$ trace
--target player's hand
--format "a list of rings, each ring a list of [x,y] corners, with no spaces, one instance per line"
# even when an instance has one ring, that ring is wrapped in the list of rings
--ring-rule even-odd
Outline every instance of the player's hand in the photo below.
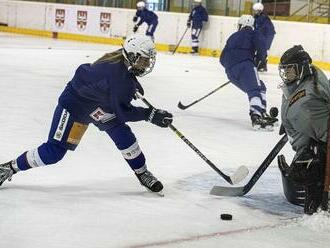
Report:
[[[190,28],[191,26],[191,21],[187,21],[187,28]]]
[[[138,29],[138,26],[136,24],[133,28],[133,32],[135,33]]]
[[[136,16],[133,17],[133,22],[136,22],[138,19],[138,17]]]
[[[173,115],[170,113],[164,110],[158,109],[156,109],[152,107],[150,107],[147,112],[147,121],[148,121],[160,127],[167,127],[172,123],[173,119]]]

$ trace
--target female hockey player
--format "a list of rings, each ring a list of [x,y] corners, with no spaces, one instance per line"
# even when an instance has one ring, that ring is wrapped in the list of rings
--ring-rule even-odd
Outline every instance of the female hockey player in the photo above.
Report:
[[[221,54],[220,63],[224,66],[228,79],[237,87],[248,95],[250,110],[249,114],[252,122],[252,127],[256,130],[266,130],[271,131],[273,130],[273,126],[277,119],[269,116],[266,112],[266,87],[263,81],[259,79],[258,73],[254,64],[255,53],[262,54],[265,49],[264,43],[258,32],[255,32],[253,28],[254,22],[254,18],[250,15],[243,15],[239,18],[238,25],[238,31],[234,33],[228,38],[225,46]]]
[[[187,28],[191,28],[191,39],[192,49],[191,53],[196,55],[199,51],[199,36],[203,28],[203,23],[208,21],[208,14],[206,9],[202,5],[202,1],[200,0],[194,0],[194,5],[195,5],[190,14],[188,18],[187,24]]]
[[[304,211],[307,215],[316,212],[321,203],[324,179],[324,171],[326,159],[326,146],[328,131],[328,125],[330,106],[330,87],[329,82],[325,74],[318,68],[312,64],[312,59],[300,44],[287,50],[281,57],[279,67],[279,72],[283,82],[281,86],[283,92],[281,112],[282,126],[282,132],[286,132],[293,149],[296,153],[289,167],[283,154],[278,157],[279,167],[282,173],[284,192],[288,200],[292,203],[304,206]]]
[[[58,104],[55,109],[49,135],[48,140],[37,148],[25,152],[13,160],[0,165],[0,186],[6,179],[10,180],[13,174],[33,168],[53,164],[61,160],[68,150],[75,150],[88,126],[91,123],[98,127],[100,131],[104,131],[113,141],[143,186],[154,192],[160,192],[164,186],[147,169],[144,156],[132,131],[126,122],[133,121],[133,122],[145,120],[161,127],[167,127],[172,121],[172,114],[160,109],[136,107],[131,104],[137,90],[143,95],[143,89],[134,76],[143,76],[151,72],[154,66],[156,53],[154,44],[150,37],[143,35],[134,35],[126,39],[122,49],[107,54],[92,64],[83,64],[78,67],[72,79],[59,97]]]
[[[147,30],[146,31],[146,35],[151,37],[154,41],[154,33],[158,24],[158,17],[154,12],[147,9],[145,5],[145,2],[141,1],[140,0],[137,4],[137,10],[135,15],[133,18],[133,22],[138,22],[134,25],[133,29],[133,33],[137,32],[138,28],[145,22],[148,26]],[[138,20],[139,18],[139,22]]]

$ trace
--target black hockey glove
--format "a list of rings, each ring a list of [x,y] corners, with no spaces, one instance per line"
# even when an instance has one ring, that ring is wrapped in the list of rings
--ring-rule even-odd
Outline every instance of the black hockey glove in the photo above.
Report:
[[[187,28],[190,28],[191,26],[191,21],[187,21]]]
[[[133,32],[135,33],[137,31],[139,26],[137,25],[136,24],[133,28]]]
[[[133,22],[136,22],[138,19],[138,17],[136,16],[133,17]]]
[[[167,127],[172,123],[173,119],[173,115],[170,113],[164,110],[158,109],[156,109],[152,107],[150,107],[147,112],[147,116],[146,120],[160,127]]]
[[[324,176],[325,154],[322,147],[321,149],[319,145],[312,144],[307,148],[294,160],[292,162],[290,166],[286,163],[284,155],[278,156],[278,164],[281,171],[283,175],[288,176],[291,180],[297,184],[304,185],[306,186],[316,184],[321,181],[323,181]]]

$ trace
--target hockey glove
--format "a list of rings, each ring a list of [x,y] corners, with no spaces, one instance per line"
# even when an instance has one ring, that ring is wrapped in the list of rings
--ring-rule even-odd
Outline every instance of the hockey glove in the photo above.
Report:
[[[138,19],[138,17],[136,16],[133,17],[133,22],[136,22]]]
[[[190,28],[191,26],[191,21],[187,21],[187,28]]]
[[[133,32],[135,33],[137,31],[139,26],[137,25],[136,24],[133,28]]]
[[[147,112],[147,121],[148,121],[160,127],[167,127],[172,123],[173,119],[173,115],[165,110],[157,109],[150,107]]]

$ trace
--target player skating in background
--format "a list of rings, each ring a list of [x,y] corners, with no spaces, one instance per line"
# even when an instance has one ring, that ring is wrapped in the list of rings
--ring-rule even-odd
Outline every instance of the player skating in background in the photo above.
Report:
[[[148,36],[136,34],[126,39],[122,49],[107,54],[92,64],[83,64],[78,67],[72,79],[59,97],[58,104],[55,109],[49,135],[48,140],[37,148],[25,152],[12,161],[0,165],[0,185],[6,180],[11,178],[17,172],[56,163],[63,158],[68,150],[75,150],[88,126],[92,122],[100,131],[104,131],[113,141],[131,168],[135,173],[141,184],[150,190],[156,192],[162,191],[163,184],[147,170],[145,158],[132,131],[126,122],[133,121],[133,122],[145,120],[161,127],[167,127],[172,121],[172,114],[160,109],[136,107],[131,104],[137,90],[143,94],[143,88],[138,82],[135,76],[142,76],[151,72],[154,66],[156,53],[154,44]]]
[[[293,149],[296,153],[290,165],[287,164],[283,155],[278,156],[279,167],[282,173],[283,184],[286,197],[291,202],[298,205],[304,205],[304,211],[307,215],[316,212],[321,203],[322,197],[324,178],[324,171],[326,160],[326,147],[330,106],[330,87],[329,82],[325,74],[318,68],[312,65],[312,59],[302,46],[298,45],[287,50],[281,57],[279,67],[279,72],[283,82],[280,86],[283,92],[282,100],[281,113],[282,125],[281,130],[286,132]]]
[[[232,34],[228,39],[220,57],[220,63],[224,66],[227,76],[231,82],[248,95],[250,109],[249,113],[252,121],[252,127],[256,130],[273,130],[273,126],[277,119],[269,116],[266,112],[266,87],[263,81],[259,79],[258,73],[254,63],[255,52],[260,55],[265,51],[265,45],[259,33],[253,30],[254,18],[250,15],[243,15],[239,18],[238,25],[238,31]]]
[[[136,23],[133,29],[134,34],[138,29],[140,25],[141,25],[145,22],[148,26],[148,27],[145,34],[148,36],[150,36],[154,41],[154,33],[158,24],[158,17],[154,12],[147,9],[145,5],[145,2],[141,1],[140,0],[137,4],[137,10],[135,15],[133,18],[133,22],[135,22]]]
[[[268,16],[268,15],[263,12],[264,8],[263,4],[259,2],[253,5],[254,16],[255,20],[254,26],[256,31],[258,31],[264,36],[264,40],[266,48],[267,49],[261,52],[263,53],[259,55],[256,60],[256,64],[258,71],[262,72],[267,71],[267,52],[270,48],[276,32],[273,24],[271,20]]]
[[[198,39],[203,27],[203,22],[207,22],[208,20],[208,15],[207,11],[202,5],[202,0],[194,0],[195,5],[190,14],[187,23],[187,27],[190,28],[191,26],[191,39],[192,49],[191,53],[195,54],[199,52],[199,41]]]

